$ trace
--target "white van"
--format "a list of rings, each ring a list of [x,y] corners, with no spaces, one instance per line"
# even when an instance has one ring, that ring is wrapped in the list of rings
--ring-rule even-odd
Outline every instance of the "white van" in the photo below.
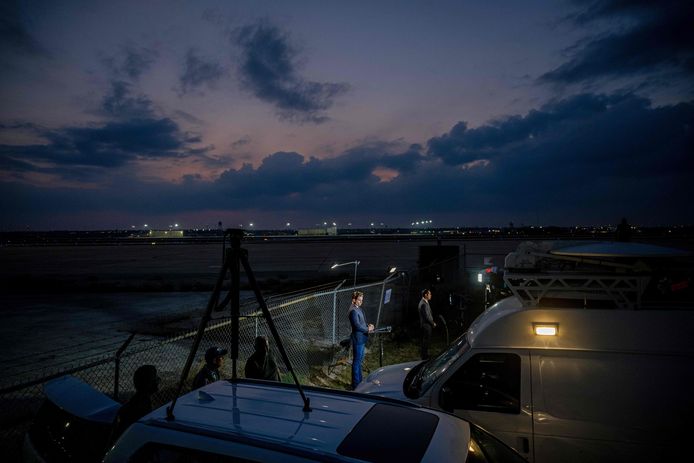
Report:
[[[646,281],[641,274],[629,274],[627,265],[617,258],[611,265],[618,270],[611,275],[589,276],[571,272],[525,276],[514,283],[513,276],[507,281],[516,295],[496,303],[475,320],[468,331],[438,356],[428,361],[389,366],[376,370],[357,388],[358,392],[407,399],[426,406],[451,412],[486,429],[532,462],[647,462],[691,459],[691,447],[688,441],[694,430],[694,309],[646,308],[640,298]],[[580,302],[583,307],[566,309],[566,305],[542,304],[548,301]],[[627,254],[620,244],[619,257]]]
[[[384,367],[372,373],[356,391],[396,398],[406,398],[426,406],[449,411],[486,429],[532,462],[667,461],[692,453],[688,441],[694,426],[694,311],[651,310],[526,309],[512,296],[494,305],[474,322],[469,331],[452,343],[446,351],[431,360]],[[555,335],[535,334],[554,331]]]

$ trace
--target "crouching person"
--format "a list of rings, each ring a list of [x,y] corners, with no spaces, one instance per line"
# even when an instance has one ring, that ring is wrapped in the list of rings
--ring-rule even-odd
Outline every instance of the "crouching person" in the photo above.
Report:
[[[280,381],[279,371],[273,355],[269,348],[269,341],[264,335],[256,337],[254,345],[255,351],[248,359],[245,366],[245,378],[275,381]]]
[[[151,396],[159,390],[160,379],[154,365],[142,365],[134,372],[133,381],[136,392],[129,401],[120,408],[115,419],[110,439],[110,443],[114,443],[127,428],[145,415],[152,411]]]
[[[228,351],[219,347],[214,346],[208,349],[205,354],[205,361],[206,363],[196,375],[193,382],[193,389],[197,389],[203,386],[214,382],[220,380],[220,369],[224,362],[224,355],[226,355]]]

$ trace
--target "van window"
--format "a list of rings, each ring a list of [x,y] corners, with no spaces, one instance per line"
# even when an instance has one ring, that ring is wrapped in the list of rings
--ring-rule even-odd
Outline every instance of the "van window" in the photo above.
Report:
[[[520,414],[520,358],[517,354],[505,353],[485,353],[475,355],[466,362],[446,383],[443,390],[446,395],[447,407],[458,409],[486,411],[515,414]]]
[[[427,361],[422,362],[412,369],[406,378],[403,387],[406,396],[413,399],[421,396],[447,369],[451,365],[459,358],[468,351],[470,347],[467,341],[466,332],[457,339],[443,352],[437,356],[432,358]]]

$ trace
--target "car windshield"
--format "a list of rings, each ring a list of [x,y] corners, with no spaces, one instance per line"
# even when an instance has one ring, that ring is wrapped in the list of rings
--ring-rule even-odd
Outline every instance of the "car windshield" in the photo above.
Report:
[[[54,404],[50,400],[46,400],[39,410],[29,430],[29,435],[33,445],[44,457],[48,461],[60,462],[65,461],[100,461],[106,449],[111,430],[111,425],[87,420],[73,415]]]
[[[412,377],[405,380],[410,382],[406,386],[407,396],[416,398],[420,396],[435,382],[437,378],[447,370],[450,365],[454,362],[469,349],[466,333],[464,333],[451,344],[447,349],[437,356],[425,362],[421,363],[411,371]]]

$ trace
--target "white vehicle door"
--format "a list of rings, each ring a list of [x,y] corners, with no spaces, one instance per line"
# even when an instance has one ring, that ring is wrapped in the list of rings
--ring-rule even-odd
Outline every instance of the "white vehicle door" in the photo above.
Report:
[[[434,391],[433,405],[449,411],[480,426],[514,449],[529,461],[533,462],[532,412],[530,366],[529,355],[526,351],[496,351],[473,353],[462,363],[455,365],[453,373],[446,378],[438,391]]]
[[[679,461],[688,451],[693,406],[692,393],[694,389],[694,365],[691,358],[683,356],[604,352],[557,351],[545,350],[531,355],[534,398],[535,459],[539,463],[559,461],[569,463]]]

